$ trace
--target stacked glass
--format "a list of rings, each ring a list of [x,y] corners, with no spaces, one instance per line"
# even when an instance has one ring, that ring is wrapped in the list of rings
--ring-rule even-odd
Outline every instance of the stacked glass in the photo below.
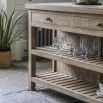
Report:
[[[78,56],[78,53],[84,60],[84,61],[88,60],[89,55],[91,57],[97,58],[96,59],[100,58],[101,54],[101,38],[97,37],[94,37],[82,35],[76,36],[78,35],[73,36],[75,35],[68,35],[68,37],[64,36],[63,38],[59,38],[55,37],[53,39],[53,46],[56,47],[56,54],[61,55],[62,55],[62,50],[64,45],[67,45],[68,47],[68,55],[73,57],[74,56]]]

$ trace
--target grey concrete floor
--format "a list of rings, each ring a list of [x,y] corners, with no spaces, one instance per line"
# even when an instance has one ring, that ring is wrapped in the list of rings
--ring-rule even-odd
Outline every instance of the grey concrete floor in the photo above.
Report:
[[[27,61],[23,61],[19,62],[13,62],[13,65],[12,63],[11,67],[4,69],[0,69],[0,95],[8,95],[16,92],[23,91],[27,91],[28,89],[28,79],[27,70],[28,72],[27,67],[28,69],[27,65]],[[33,91],[51,100],[55,101],[59,103],[84,103],[78,100],[63,94],[52,90],[50,89],[48,89],[42,86],[37,86],[37,90],[35,91]],[[38,73],[47,71],[51,71],[51,61],[46,60],[42,59],[41,59],[37,61],[37,71]]]

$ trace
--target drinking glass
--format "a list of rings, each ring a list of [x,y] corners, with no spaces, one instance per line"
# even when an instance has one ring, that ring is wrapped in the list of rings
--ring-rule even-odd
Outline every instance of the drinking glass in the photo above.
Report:
[[[68,42],[70,42],[68,36],[65,35],[62,39],[61,43],[62,41],[62,49],[66,50],[70,49],[69,48],[70,43]]]
[[[52,43],[53,41],[53,47],[56,47],[58,43],[58,41],[57,37],[53,37]]]
[[[77,52],[77,45],[78,43],[77,42],[78,36],[72,34],[70,38],[70,50],[71,56],[75,56]]]
[[[101,41],[100,43],[101,39],[98,37],[94,37],[93,40],[93,46],[94,56],[97,58],[99,58],[101,54],[100,50],[101,46]]]
[[[86,36],[80,36],[80,46],[83,59],[86,61],[88,58],[87,59],[89,45],[88,37]]]
[[[75,56],[75,48],[72,43],[71,45],[70,43],[70,52],[71,56]]]
[[[62,44],[62,39],[55,37],[53,39],[53,45],[56,49],[56,54],[61,54]]]

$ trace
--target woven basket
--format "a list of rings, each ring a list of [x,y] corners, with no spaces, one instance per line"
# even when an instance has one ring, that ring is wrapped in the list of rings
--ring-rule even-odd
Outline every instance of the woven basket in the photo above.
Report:
[[[11,64],[11,51],[7,51],[5,52],[0,52],[0,68],[5,68],[10,66]]]

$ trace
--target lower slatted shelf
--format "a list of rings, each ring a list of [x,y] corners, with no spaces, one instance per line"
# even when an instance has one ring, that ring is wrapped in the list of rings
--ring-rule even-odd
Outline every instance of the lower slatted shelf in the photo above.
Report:
[[[32,82],[39,83],[44,85],[50,88],[60,92],[64,93],[68,95],[84,101],[90,103],[103,103],[103,98],[100,97],[96,95],[96,92],[98,88],[94,85],[78,79],[76,78],[72,78],[67,75],[61,74],[63,73],[55,72],[50,72],[46,73],[42,73],[36,76],[37,77],[32,77]]]

